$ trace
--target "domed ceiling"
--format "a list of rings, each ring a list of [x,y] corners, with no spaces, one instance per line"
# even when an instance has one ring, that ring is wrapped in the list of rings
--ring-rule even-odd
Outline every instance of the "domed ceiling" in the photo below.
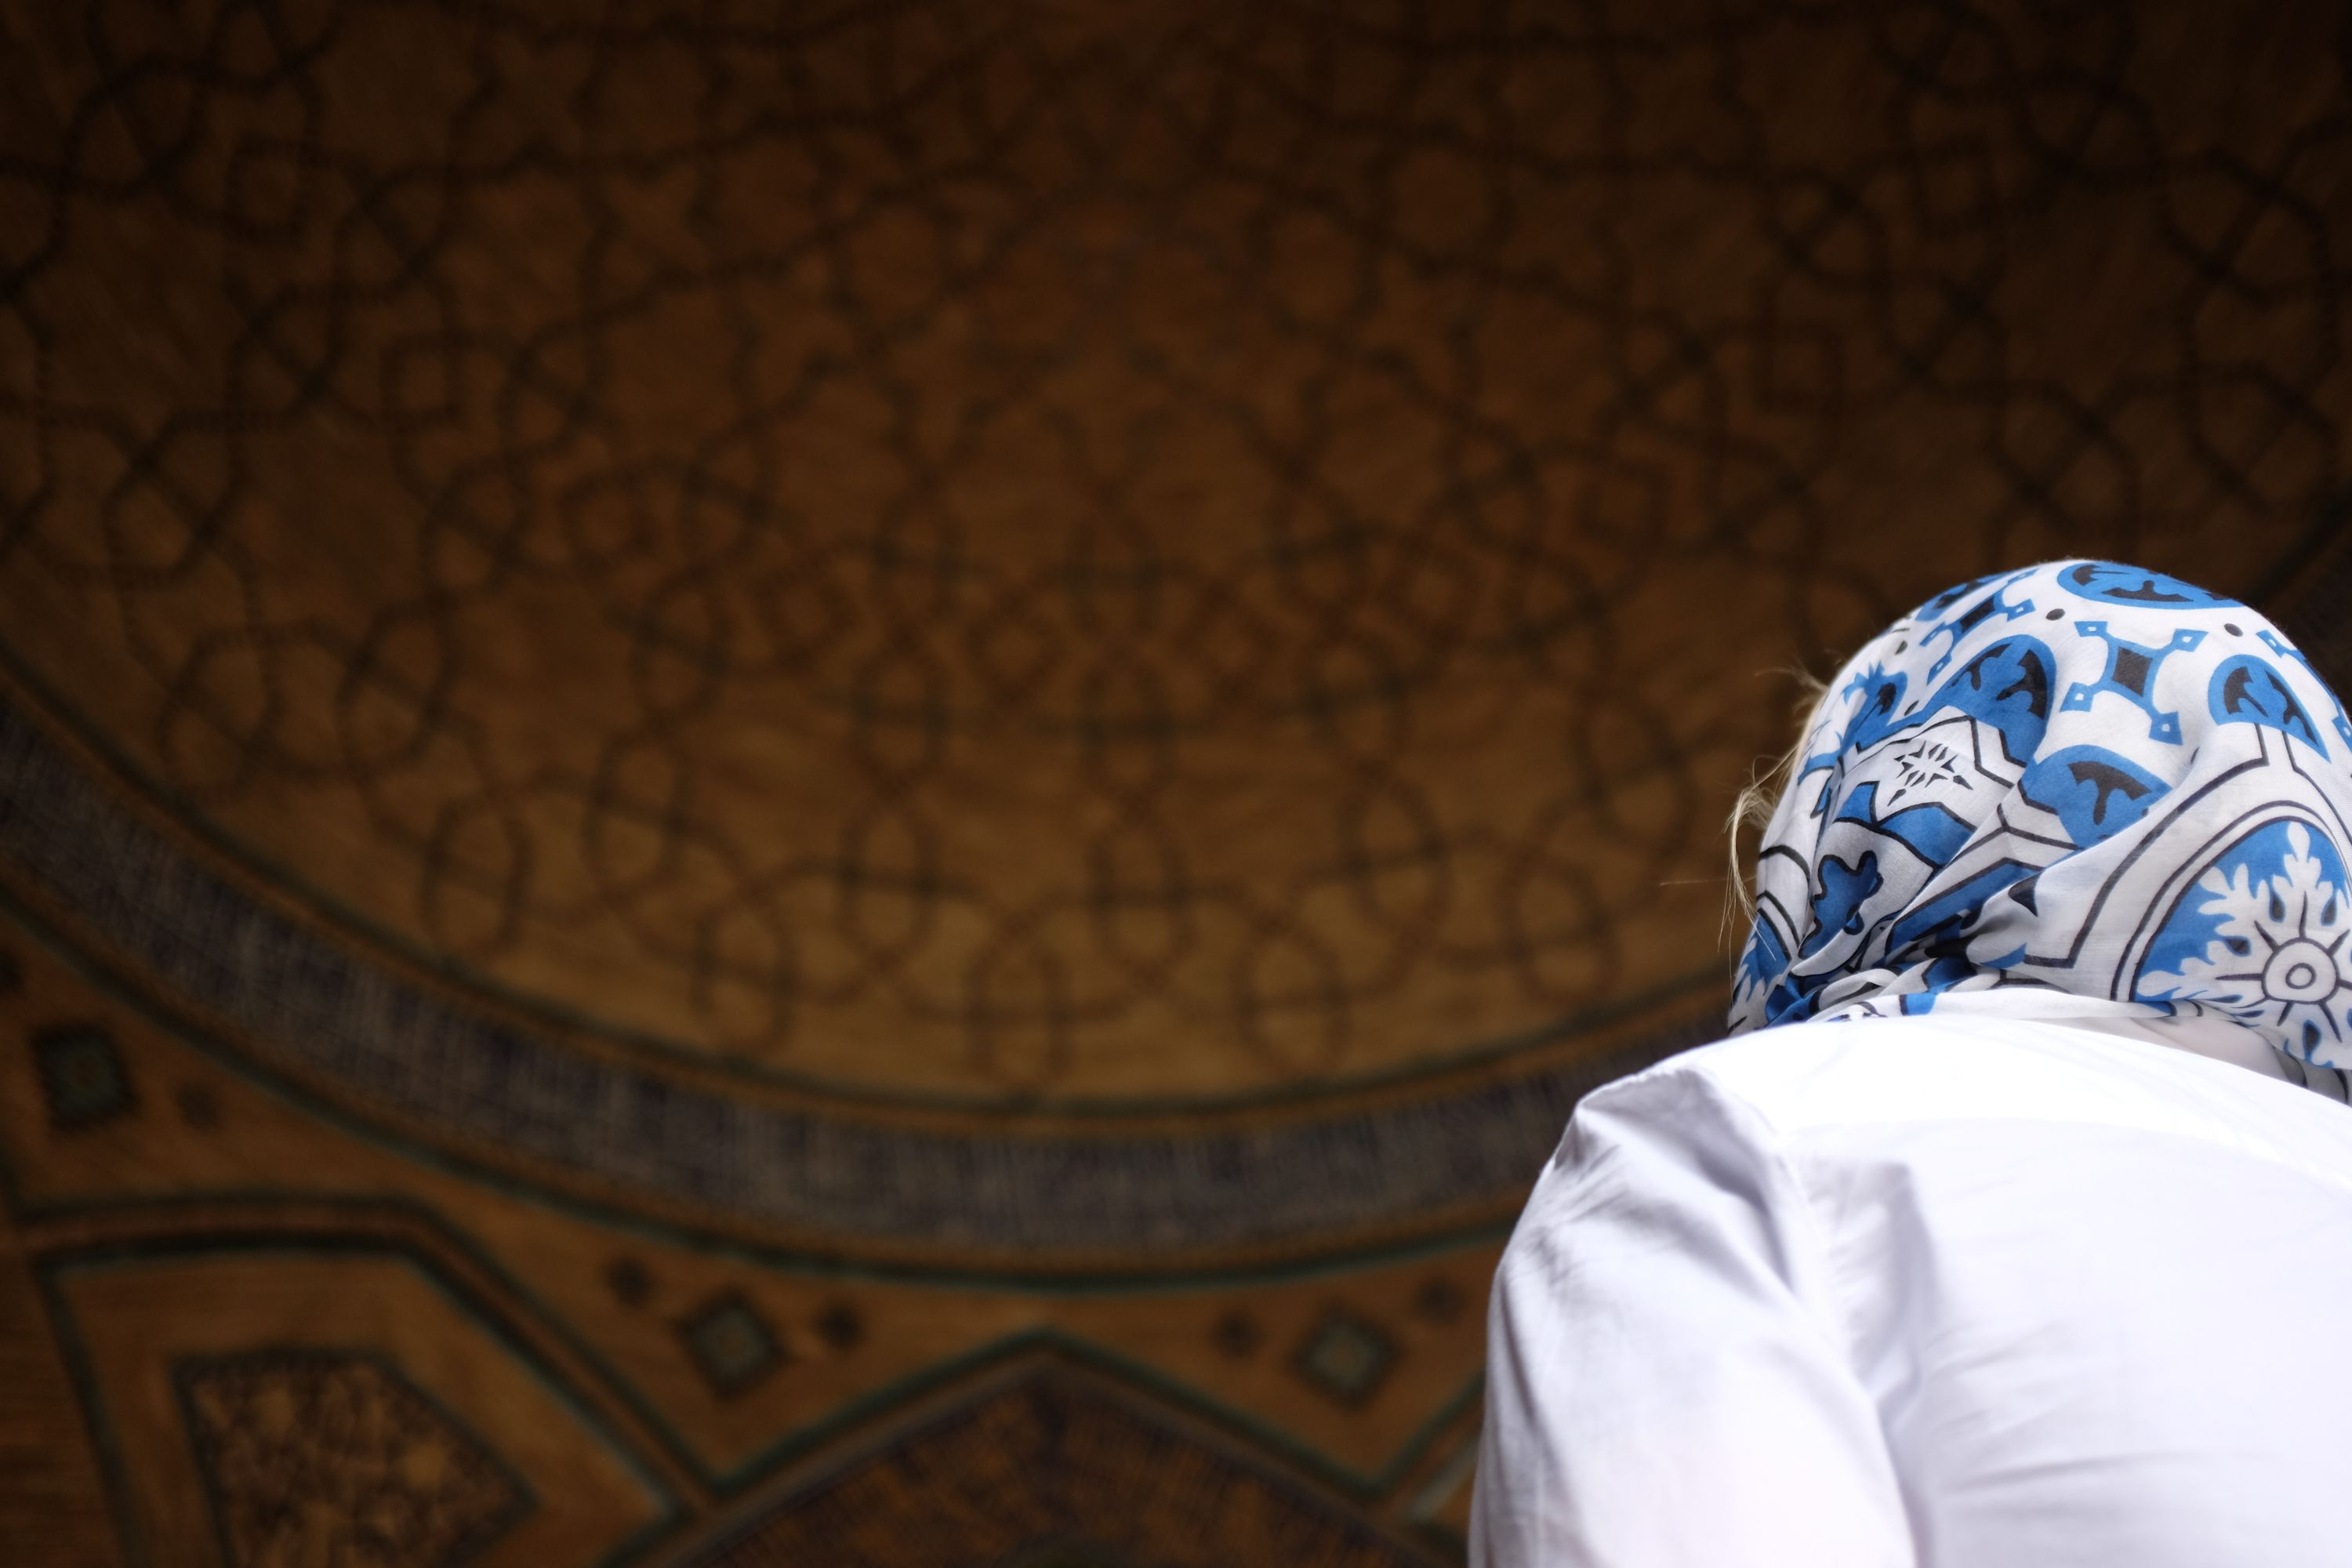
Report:
[[[944,1562],[919,1482],[1012,1432],[1095,1426],[1111,1450],[1192,1443],[1229,1487],[1354,1563],[1453,1551],[1475,1435],[1479,1298],[1501,1233],[1581,1089],[1708,1033],[1723,1005],[1723,812],[1756,759],[1785,742],[1795,680],[1948,583],[2059,553],[2136,560],[2274,608],[2326,663],[2350,650],[2331,510],[2344,489],[2352,121],[2329,8],[2138,5],[436,5],[419,0],[0,1],[0,889],[13,921],[5,1149],[19,1240],[62,1341],[58,1418],[87,1421],[122,1540],[201,1518],[223,1561],[270,1561],[287,1479],[255,1480],[244,1420],[272,1399],[336,1398],[442,1436],[464,1485],[407,1500],[424,1553],[551,1553],[820,1550],[829,1509],[904,1524],[858,1562]],[[1178,1550],[1142,1464],[1026,1497],[1036,1518],[987,1550],[1114,1563]],[[205,1279],[173,1328],[92,1262],[110,1247]],[[521,1437],[558,1394],[617,1435],[551,1460]],[[558,1521],[567,1487],[614,1496],[655,1500]],[[328,1334],[352,1300],[417,1302]]]

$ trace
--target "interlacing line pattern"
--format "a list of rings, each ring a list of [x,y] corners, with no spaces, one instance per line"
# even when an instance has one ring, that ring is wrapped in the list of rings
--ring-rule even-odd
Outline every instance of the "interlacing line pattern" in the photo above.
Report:
[[[1677,978],[1666,935],[1711,921],[1713,801],[1778,723],[1720,647],[1818,657],[1948,576],[2002,560],[2229,537],[2240,574],[2277,559],[2340,483],[2349,119],[2327,9],[2088,6],[1196,5],[1102,10],[963,4],[535,5],[355,0],[55,6],[0,8],[0,608],[16,664],[209,818],[345,906],[504,986],[740,1066],[1001,1097],[1309,1083],[1457,1048]],[[2179,95],[2186,56],[2198,80],[2264,82],[2256,102]]]

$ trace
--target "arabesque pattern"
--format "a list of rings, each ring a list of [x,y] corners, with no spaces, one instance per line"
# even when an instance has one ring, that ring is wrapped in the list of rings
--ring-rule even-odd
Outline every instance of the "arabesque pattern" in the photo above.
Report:
[[[231,1526],[224,1557],[328,1550],[286,1511],[328,1495],[410,1521],[378,1557],[550,1568],[656,1562],[1422,1564],[1458,1558],[1477,1440],[1484,1287],[1517,1204],[1581,1089],[1715,1029],[1727,999],[1720,820],[1752,761],[1788,743],[1794,682],[1950,584],[2062,555],[2128,561],[2253,603],[2326,672],[2352,663],[2352,553],[2334,541],[2352,410],[2352,32],[2324,5],[1721,0],[0,0],[0,1561],[148,1563]],[[1949,790],[1970,760],[1941,733],[1906,752],[1889,789]],[[2115,616],[2095,700],[2121,704],[2156,646]],[[299,1387],[400,1420],[279,1419]],[[2211,952],[2185,924],[2162,973]]]
[[[1433,1061],[1692,976],[1717,795],[1775,727],[1720,650],[1816,660],[1954,574],[2038,553],[2169,553],[2212,529],[2249,542],[2212,564],[2247,590],[2339,484],[2346,131],[2327,35],[2298,16],[1910,7],[1477,8],[617,5],[591,22],[562,7],[270,3],[21,10],[0,205],[0,581],[16,663],[250,855],[383,935],[455,960],[505,994],[744,1070],[861,1093],[1155,1099],[1326,1083]],[[2185,58],[2239,59],[2259,94],[2179,85]]]

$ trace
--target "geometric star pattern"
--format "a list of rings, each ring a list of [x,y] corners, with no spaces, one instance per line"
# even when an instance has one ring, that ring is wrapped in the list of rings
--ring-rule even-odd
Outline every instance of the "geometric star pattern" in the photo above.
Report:
[[[357,1568],[438,1568],[465,1562],[510,1527],[532,1501],[515,1477],[397,1373],[366,1357],[303,1351],[262,1351],[184,1364],[176,1372],[180,1394],[215,1510],[215,1523],[226,1559],[239,1568],[311,1561],[321,1551]]]
[[[1078,1104],[1300,1090],[1475,1056],[1568,1016],[1694,982],[1712,960],[1668,939],[1711,914],[1715,802],[1780,724],[1750,669],[1819,660],[1951,575],[2057,551],[2167,557],[2228,589],[2258,587],[2343,483],[2346,142],[2326,9],[2026,8],[1595,8],[1569,28],[1541,6],[851,5],[820,26],[762,25],[751,7],[634,4],[578,27],[427,5],[217,3],[194,8],[15,6],[0,192],[0,615],[11,665],[245,858],[368,939],[634,1049],[845,1095]],[[2237,97],[2204,89],[2231,59],[2269,85]]]

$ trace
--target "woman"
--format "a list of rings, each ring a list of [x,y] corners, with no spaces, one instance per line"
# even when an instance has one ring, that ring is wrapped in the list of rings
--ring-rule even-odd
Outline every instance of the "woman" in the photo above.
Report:
[[[1859,652],[1821,699],[1765,835],[1727,1038],[1589,1095],[1534,1194],[1498,1270],[1471,1558],[1484,1568],[2009,1568],[2012,1565],[2246,1568],[2352,1564],[2352,1504],[2333,1482],[2352,1451],[2352,1117],[2341,1068],[2352,1065],[2352,720],[2290,643],[2254,611],[2155,572],[2069,561],[1966,584],[1931,601]]]

